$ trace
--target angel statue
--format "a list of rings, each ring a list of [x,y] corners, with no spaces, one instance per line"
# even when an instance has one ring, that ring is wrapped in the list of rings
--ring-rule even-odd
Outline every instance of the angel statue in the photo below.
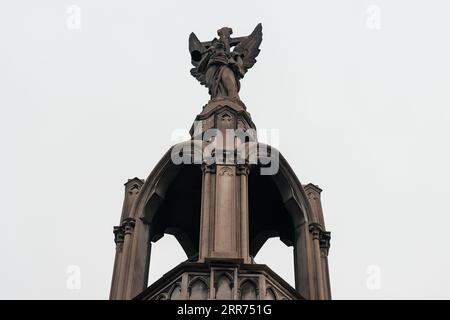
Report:
[[[262,40],[262,26],[260,22],[249,36],[232,38],[231,39],[232,29],[227,27],[222,28],[217,31],[219,38],[215,38],[211,41],[207,42],[200,42],[195,34],[191,33],[189,39],[189,48],[191,55],[191,62],[194,67],[190,71],[193,76],[203,85],[207,87],[212,100],[223,98],[234,99],[240,101],[238,93],[240,89],[240,81],[248,70],[253,66],[260,51],[259,47]],[[229,52],[233,46],[235,50]]]

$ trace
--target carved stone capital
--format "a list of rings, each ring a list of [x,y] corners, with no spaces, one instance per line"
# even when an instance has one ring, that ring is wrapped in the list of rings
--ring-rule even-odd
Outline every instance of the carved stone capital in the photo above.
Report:
[[[124,240],[124,230],[123,226],[114,226],[113,230],[114,236],[114,240],[117,246],[123,244]]]
[[[327,253],[330,247],[331,233],[327,231],[321,231],[319,236],[319,240],[320,248],[325,249]]]
[[[321,225],[316,223],[311,223],[309,226],[309,230],[312,234],[314,240],[318,240],[320,248],[325,250],[327,254],[330,247],[331,233],[327,231],[324,231]]]
[[[322,230],[322,226],[319,224],[315,223],[311,223],[309,226],[309,230],[313,237],[313,240],[319,240],[320,238],[320,234]]]
[[[211,164],[203,163],[201,168],[204,173],[212,173],[212,174],[216,173],[216,165],[215,163]]]
[[[133,231],[135,224],[135,219],[133,218],[126,218],[122,223],[121,227],[124,229],[124,234],[131,234]]]
[[[249,166],[245,164],[238,164],[236,167],[236,175],[248,175],[250,171]]]

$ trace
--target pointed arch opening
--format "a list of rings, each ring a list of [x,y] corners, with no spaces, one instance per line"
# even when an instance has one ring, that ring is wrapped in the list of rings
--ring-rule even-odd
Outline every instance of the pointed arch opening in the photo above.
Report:
[[[152,260],[157,263],[150,264],[149,270],[148,285],[152,284],[154,282],[164,275],[167,271],[172,269],[182,262],[186,260],[186,254],[176,238],[173,235],[167,234],[152,245]]]
[[[242,282],[240,286],[240,299],[243,300],[254,300],[258,299],[258,293],[257,284],[253,281],[249,279],[247,279]]]
[[[202,174],[200,166],[194,165],[176,165],[169,163],[167,169],[160,173],[160,177],[151,185],[146,203],[143,212],[143,219],[148,227],[148,237],[152,245],[149,254],[148,280],[146,284],[150,285],[160,278],[167,272],[186,260],[196,261],[198,257],[201,199],[201,190]]]
[[[199,166],[191,165],[178,166],[177,174],[171,179],[164,180],[165,176],[159,182],[146,205],[145,212],[145,218],[149,224],[150,240],[155,243],[166,234],[174,236],[182,247],[188,259],[195,260],[198,253],[201,201],[201,184],[202,174]]]
[[[308,229],[308,225],[311,220],[311,209],[302,185],[285,159],[279,152],[272,148],[272,152],[276,156],[271,156],[270,152],[265,154],[258,151],[258,160],[260,164],[253,167],[249,175],[249,246],[250,254],[257,263],[264,262],[259,260],[258,254],[268,239],[279,238],[287,247],[280,247],[280,243],[274,240],[278,248],[273,251],[287,250],[291,261],[286,264],[293,267],[295,289],[304,297],[308,298],[312,296],[311,285],[314,281],[312,265],[314,257],[313,256],[311,239]],[[264,163],[270,163],[278,166],[277,172],[272,175],[264,175],[261,170]],[[290,274],[289,281],[292,285],[292,271],[286,271]],[[270,259],[267,264],[271,266]],[[266,145],[266,149],[271,147]]]
[[[259,264],[264,264],[270,267],[274,272],[278,274],[288,283],[293,287],[295,287],[295,282],[294,259],[293,248],[287,246],[283,243],[277,238],[273,237],[273,238],[268,239],[258,253],[258,255],[255,259],[255,262]]]
[[[279,189],[272,176],[261,175],[258,167],[249,174],[249,222],[250,254],[255,258],[266,241],[270,238],[277,237],[288,246],[292,246],[295,240],[295,231],[294,222],[284,203]]]

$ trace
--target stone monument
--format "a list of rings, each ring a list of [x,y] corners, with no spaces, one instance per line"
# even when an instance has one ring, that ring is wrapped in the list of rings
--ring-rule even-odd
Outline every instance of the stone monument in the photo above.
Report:
[[[139,299],[144,300],[205,299],[258,300],[331,299],[327,256],[330,245],[330,234],[325,227],[320,197],[322,189],[312,184],[302,185],[285,159],[274,147],[258,142],[256,128],[246,107],[239,97],[240,81],[256,61],[262,39],[262,27],[259,23],[250,35],[243,37],[232,37],[232,29],[225,27],[217,31],[218,37],[202,43],[193,32],[188,39],[192,65],[191,73],[201,84],[207,86],[211,99],[196,117],[191,130],[191,140],[173,146],[162,158],[145,181],[137,178],[131,179],[125,184],[125,197],[119,226],[114,227],[116,250],[110,299]],[[165,233],[175,236],[188,258],[151,285],[147,286],[152,244],[160,239]],[[256,263],[254,257],[270,237],[278,237],[285,244],[294,248],[295,289],[266,265]]]

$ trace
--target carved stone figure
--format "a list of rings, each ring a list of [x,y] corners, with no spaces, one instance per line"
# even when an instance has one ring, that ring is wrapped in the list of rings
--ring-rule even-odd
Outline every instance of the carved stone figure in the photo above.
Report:
[[[200,83],[208,88],[212,100],[219,98],[228,98],[234,100],[240,100],[238,93],[240,89],[240,81],[248,70],[253,66],[260,51],[259,47],[262,40],[262,25],[258,24],[254,30],[250,35],[245,37],[231,38],[232,29],[227,27],[222,28],[217,31],[219,38],[215,38],[209,42],[200,42],[195,34],[191,33],[189,40],[189,48],[191,55],[191,62],[194,67],[190,72]],[[234,47],[232,53],[229,49]]]

